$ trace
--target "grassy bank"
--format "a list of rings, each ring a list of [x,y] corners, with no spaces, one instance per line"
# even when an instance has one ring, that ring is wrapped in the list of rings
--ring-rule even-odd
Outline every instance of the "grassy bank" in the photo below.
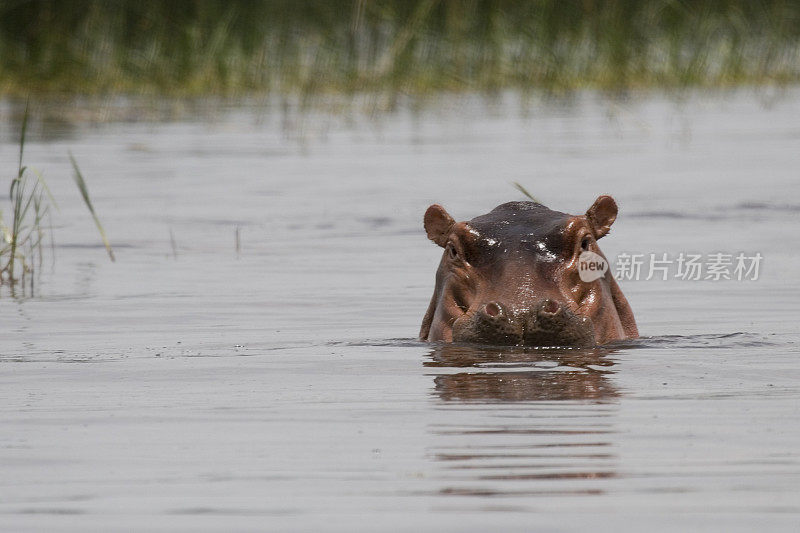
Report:
[[[252,1],[238,0],[118,0],[31,1],[9,0],[0,3],[0,92],[9,96],[36,93],[98,94],[237,95],[268,92],[311,94],[386,91],[419,94],[437,91],[492,91],[506,88],[560,90],[583,88],[714,87],[742,84],[785,83],[800,81],[800,2],[781,0],[549,0],[545,1],[445,0]]]

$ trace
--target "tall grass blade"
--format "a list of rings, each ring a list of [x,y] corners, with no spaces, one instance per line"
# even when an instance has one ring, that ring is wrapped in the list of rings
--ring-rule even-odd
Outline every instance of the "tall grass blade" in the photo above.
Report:
[[[73,176],[81,194],[91,214],[98,229],[105,247],[112,262],[116,260],[114,254],[103,227],[96,213],[90,198],[86,182],[72,153],[69,151],[69,157],[74,170],[74,174]]]
[[[29,101],[26,101],[26,106],[24,112],[22,124],[21,128],[20,143],[19,153],[18,174],[18,179],[21,179],[25,169],[22,164],[24,151],[24,147],[26,135],[29,116]]]
[[[38,185],[42,187],[42,189],[46,194],[49,201],[56,209],[57,211],[61,211],[55,199],[41,172],[37,171],[34,167],[30,170],[32,170],[36,177]]]
[[[537,203],[541,204],[543,202],[541,202],[535,197],[523,186],[520,183],[516,182],[512,182],[512,183],[520,192],[531,200]]]

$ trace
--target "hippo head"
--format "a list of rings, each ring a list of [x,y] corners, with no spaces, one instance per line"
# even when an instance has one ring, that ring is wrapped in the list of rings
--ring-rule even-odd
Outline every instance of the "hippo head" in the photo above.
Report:
[[[639,336],[631,308],[610,272],[601,270],[594,276],[580,276],[579,263],[593,252],[605,261],[596,241],[607,234],[617,215],[617,205],[611,196],[600,196],[584,215],[575,216],[555,211],[535,202],[511,202],[500,205],[489,213],[465,222],[457,222],[439,205],[430,205],[423,218],[428,238],[445,249],[437,272],[435,290],[420,331],[420,340],[508,345],[549,346],[589,346]]]

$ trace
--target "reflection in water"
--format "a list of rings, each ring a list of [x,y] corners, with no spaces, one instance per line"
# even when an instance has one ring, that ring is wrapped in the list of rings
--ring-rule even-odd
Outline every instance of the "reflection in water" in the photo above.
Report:
[[[495,401],[508,402],[554,400],[589,400],[615,397],[617,393],[605,377],[613,363],[604,357],[612,351],[600,348],[590,349],[557,349],[535,350],[520,348],[500,348],[454,345],[439,345],[429,354],[430,360],[423,364],[430,367],[472,368],[470,372],[437,375],[434,380],[437,393],[442,400],[469,401]]]
[[[603,480],[616,477],[616,457],[613,451],[613,418],[619,393],[608,378],[613,366],[610,349],[550,349],[498,348],[456,345],[438,345],[430,351],[424,365],[435,370],[433,395],[438,409],[446,413],[441,422],[428,428],[434,443],[428,450],[445,484],[438,492],[445,495],[518,496],[568,494],[601,494]]]
[[[584,373],[572,372],[540,372],[461,373],[436,377],[434,381],[438,393],[443,400],[451,401],[492,400],[506,402],[549,400],[567,400],[579,398],[600,398],[614,395],[614,391],[605,389],[607,382],[601,373],[592,371]]]

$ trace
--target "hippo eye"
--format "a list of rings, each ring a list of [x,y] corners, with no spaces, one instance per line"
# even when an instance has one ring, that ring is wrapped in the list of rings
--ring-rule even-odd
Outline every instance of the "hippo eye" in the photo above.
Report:
[[[583,240],[581,242],[581,248],[584,250],[588,250],[591,241],[590,238],[587,236],[583,238]]]
[[[451,242],[447,246],[447,253],[449,258],[454,260],[458,257],[458,253],[455,247]]]

